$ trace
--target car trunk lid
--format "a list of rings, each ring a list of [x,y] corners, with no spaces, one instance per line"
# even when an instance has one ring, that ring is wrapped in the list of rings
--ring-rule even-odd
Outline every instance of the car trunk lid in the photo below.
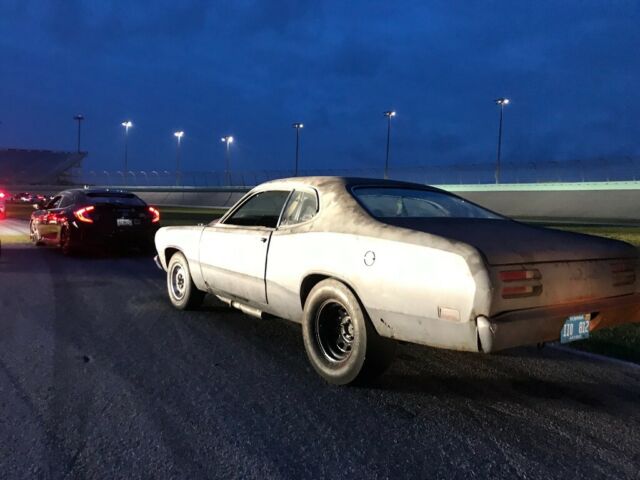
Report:
[[[135,231],[143,228],[147,228],[151,223],[152,215],[146,206],[125,206],[96,203],[94,210],[90,213],[96,228],[107,231]]]
[[[480,251],[490,265],[529,264],[542,262],[575,261],[620,258],[637,258],[637,248],[623,242],[582,234],[533,226],[510,220],[481,219],[431,218],[384,218],[379,221],[392,225],[432,234],[471,245]]]

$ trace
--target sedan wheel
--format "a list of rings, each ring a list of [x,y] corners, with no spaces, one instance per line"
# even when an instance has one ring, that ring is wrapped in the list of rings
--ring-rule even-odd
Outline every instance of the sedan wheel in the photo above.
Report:
[[[43,245],[43,243],[41,239],[36,226],[32,220],[29,227],[30,233],[30,239],[33,244],[37,246],[39,246]]]
[[[316,371],[329,383],[343,385],[374,378],[383,372],[391,362],[395,351],[396,342],[379,336],[366,314],[364,309],[351,290],[341,282],[331,279],[327,279],[317,284],[310,293],[305,303],[303,321],[303,339],[308,358]]]
[[[167,287],[170,300],[175,307],[182,310],[195,308],[200,305],[204,297],[204,292],[199,291],[193,283],[190,272],[187,260],[182,253],[178,252],[173,255],[170,260],[167,271]]]
[[[68,227],[63,227],[60,232],[60,247],[64,255],[72,255],[76,252],[71,240],[71,236]]]

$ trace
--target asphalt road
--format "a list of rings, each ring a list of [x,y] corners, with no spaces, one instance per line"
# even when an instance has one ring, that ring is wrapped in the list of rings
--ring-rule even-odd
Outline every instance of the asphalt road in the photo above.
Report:
[[[63,258],[56,250],[26,246],[4,248],[0,262],[0,473],[3,478],[431,478],[639,478],[640,459],[640,370],[550,350],[522,349],[499,355],[464,354],[403,345],[391,370],[369,388],[343,388],[328,386],[308,367],[298,326],[281,321],[261,321],[226,309],[212,301],[200,311],[188,313],[173,310],[165,296],[163,275],[146,257]]]

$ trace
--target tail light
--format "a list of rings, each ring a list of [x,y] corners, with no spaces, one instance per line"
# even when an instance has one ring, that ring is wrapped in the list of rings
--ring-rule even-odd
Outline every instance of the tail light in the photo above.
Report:
[[[541,295],[542,291],[542,277],[539,271],[535,269],[525,270],[520,270],[505,270],[499,272],[499,277],[502,282],[509,284],[502,287],[501,292],[502,298],[508,299]]]
[[[93,206],[87,206],[75,211],[74,212],[74,216],[80,221],[86,223],[92,223],[94,222],[92,218],[89,217],[90,213],[96,208]]]
[[[160,214],[159,210],[153,207],[148,207],[148,211],[150,212],[152,216],[152,220],[151,221],[152,223],[156,223],[160,221]]]
[[[4,192],[0,192],[0,199],[5,198],[5,194]]]

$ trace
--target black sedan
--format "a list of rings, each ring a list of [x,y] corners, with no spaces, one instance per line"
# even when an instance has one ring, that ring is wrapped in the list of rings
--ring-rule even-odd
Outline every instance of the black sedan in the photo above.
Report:
[[[36,245],[46,245],[59,246],[64,254],[68,254],[84,247],[95,247],[118,246],[135,247],[147,251],[153,248],[154,235],[160,225],[160,213],[156,208],[149,206],[133,193],[119,190],[99,189],[73,189],[58,193],[45,203],[35,205],[36,211],[32,213],[30,223],[30,240]]]

